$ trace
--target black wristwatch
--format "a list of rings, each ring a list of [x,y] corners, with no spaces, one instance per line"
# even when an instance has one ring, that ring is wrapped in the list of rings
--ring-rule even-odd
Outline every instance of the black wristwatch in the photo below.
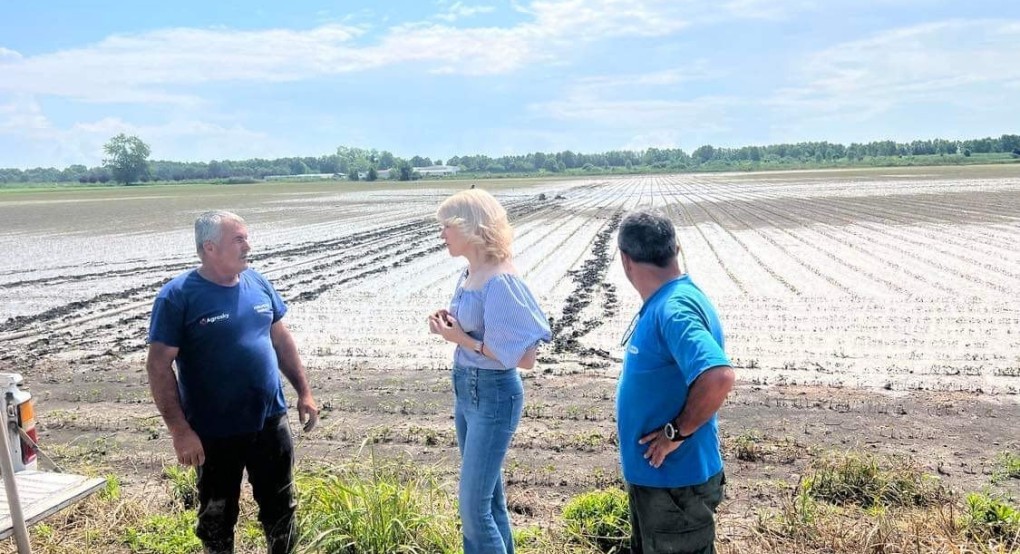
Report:
[[[690,438],[694,434],[682,435],[672,420],[664,425],[663,432],[667,439],[674,442],[681,442]]]

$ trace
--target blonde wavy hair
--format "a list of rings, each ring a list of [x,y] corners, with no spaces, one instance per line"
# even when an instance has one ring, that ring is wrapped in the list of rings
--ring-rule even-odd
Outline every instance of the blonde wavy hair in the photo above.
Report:
[[[500,262],[510,259],[512,255],[513,230],[509,222],[506,211],[490,193],[480,189],[470,189],[458,192],[447,199],[439,206],[436,216],[441,224],[457,227],[470,243],[481,248],[489,260]]]

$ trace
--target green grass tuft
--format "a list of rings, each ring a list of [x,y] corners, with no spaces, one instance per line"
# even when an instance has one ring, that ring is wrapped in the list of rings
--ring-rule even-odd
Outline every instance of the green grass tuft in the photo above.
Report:
[[[629,503],[627,493],[619,489],[606,489],[581,494],[571,499],[563,509],[563,517],[565,521],[567,535],[571,537],[577,542],[594,547],[599,551],[608,553],[629,551],[631,530],[629,518]]]

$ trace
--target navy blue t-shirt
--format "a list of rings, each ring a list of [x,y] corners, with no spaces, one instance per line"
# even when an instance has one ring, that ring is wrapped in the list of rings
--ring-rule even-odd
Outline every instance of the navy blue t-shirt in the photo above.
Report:
[[[270,327],[283,317],[287,309],[282,299],[265,278],[249,268],[240,274],[239,282],[232,286],[222,286],[206,280],[195,270],[188,271],[163,286],[155,301],[151,317],[148,340],[179,348],[176,360],[179,392],[185,417],[195,432],[202,438],[216,438],[260,431],[267,419],[285,413],[286,409],[276,353],[271,342]]]

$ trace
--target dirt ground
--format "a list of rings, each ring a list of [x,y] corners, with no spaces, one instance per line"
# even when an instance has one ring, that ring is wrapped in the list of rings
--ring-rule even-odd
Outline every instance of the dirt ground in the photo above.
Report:
[[[751,534],[758,510],[777,507],[814,457],[828,450],[908,456],[959,492],[988,486],[999,454],[1020,451],[1020,251],[1020,168],[932,174],[931,167],[837,174],[659,176],[505,184],[495,191],[508,208],[517,229],[516,261],[552,321],[556,340],[542,351],[539,368],[525,373],[525,414],[504,470],[517,524],[548,524],[574,493],[619,483],[613,401],[619,365],[619,338],[640,302],[617,266],[614,230],[623,211],[652,205],[670,214],[678,226],[685,265],[720,308],[739,382],[719,416],[730,488],[720,516],[723,543]],[[144,340],[151,301],[162,282],[194,265],[189,223],[203,209],[228,207],[248,217],[257,251],[252,264],[268,276],[291,306],[287,320],[296,337],[324,418],[312,434],[296,433],[300,464],[346,461],[369,451],[435,468],[454,482],[457,468],[449,378],[450,349],[428,335],[423,314],[446,304],[462,262],[448,259],[431,215],[439,201],[462,183],[347,191],[335,185],[222,188],[150,187],[118,200],[121,191],[0,197],[0,217],[11,215],[0,236],[5,253],[0,274],[0,371],[20,371],[36,399],[42,446],[63,466],[105,468],[123,476],[127,490],[148,491],[173,456],[169,438],[149,396],[144,368]],[[747,462],[736,457],[740,439],[760,446],[760,459]],[[1017,495],[1020,487],[1008,481],[995,486]]]

